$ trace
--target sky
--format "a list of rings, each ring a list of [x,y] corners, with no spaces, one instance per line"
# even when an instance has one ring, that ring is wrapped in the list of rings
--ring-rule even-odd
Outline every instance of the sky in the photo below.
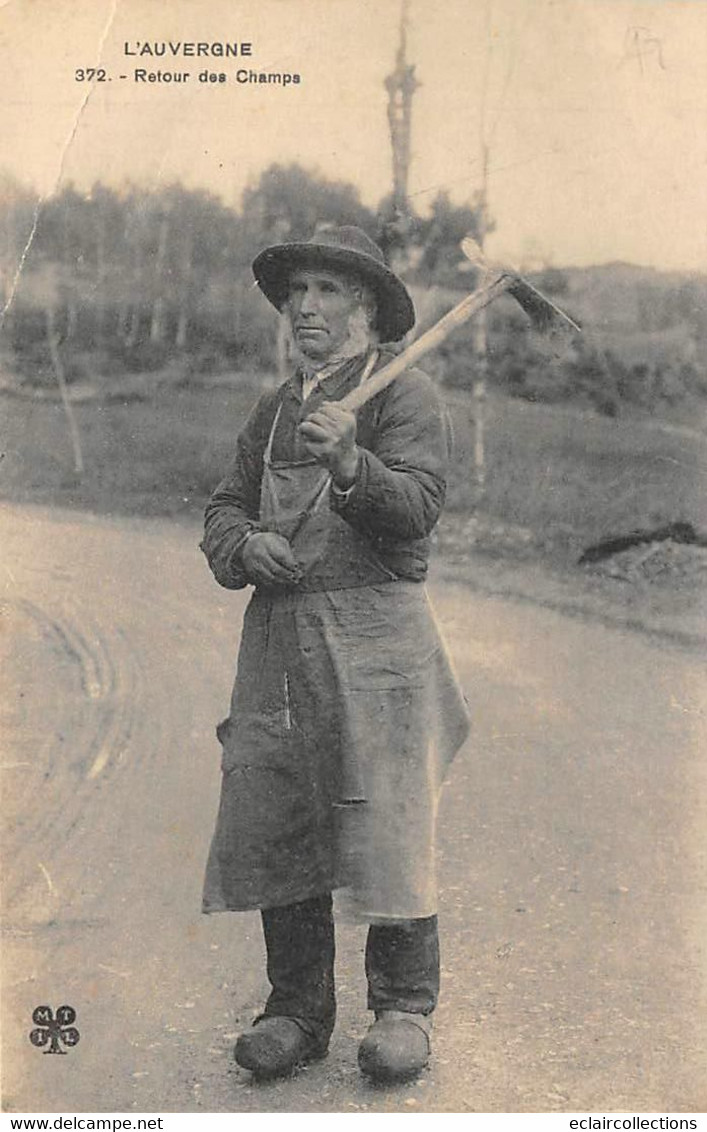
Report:
[[[488,200],[497,228],[488,241],[489,254],[526,266],[602,263],[619,260],[666,269],[707,270],[707,0],[409,0],[408,54],[421,84],[413,100],[412,154],[409,189],[414,208],[423,214],[441,189],[461,204],[481,187],[482,148],[488,146]],[[95,180],[119,187],[129,181],[153,187],[178,181],[216,193],[230,205],[238,205],[243,190],[272,162],[297,162],[331,179],[353,182],[368,205],[375,205],[392,187],[384,79],[394,65],[401,0],[10,0],[0,1],[0,168],[46,196],[68,181],[87,190]],[[249,42],[253,54],[241,58],[155,57],[129,55],[142,43]],[[238,68],[300,75],[287,85],[236,82]],[[190,73],[183,84],[135,81],[136,69]],[[77,79],[89,67],[105,69],[106,82]],[[228,75],[226,83],[199,83],[203,69]]]

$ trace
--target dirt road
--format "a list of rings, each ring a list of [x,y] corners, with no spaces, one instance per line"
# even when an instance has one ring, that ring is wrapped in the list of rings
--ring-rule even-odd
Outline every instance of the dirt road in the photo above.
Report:
[[[4,883],[4,1105],[13,1111],[402,1111],[699,1110],[707,1108],[705,1043],[707,900],[704,658],[672,645],[503,599],[482,598],[454,585],[431,585],[432,597],[475,716],[475,735],[454,766],[442,803],[440,858],[444,980],[432,1069],[417,1083],[385,1091],[366,1086],[355,1067],[356,1043],[365,1028],[362,928],[341,924],[338,936],[339,1021],[329,1058],[290,1081],[254,1086],[230,1058],[234,1037],[258,1009],[266,989],[257,916],[200,916],[200,885],[218,795],[220,758],[213,730],[227,706],[245,596],[218,590],[197,550],[198,530],[163,522],[119,521],[7,507],[0,514],[5,597],[3,732]],[[48,1056],[28,1041],[35,1006],[74,1006],[81,1041],[64,1056]]]

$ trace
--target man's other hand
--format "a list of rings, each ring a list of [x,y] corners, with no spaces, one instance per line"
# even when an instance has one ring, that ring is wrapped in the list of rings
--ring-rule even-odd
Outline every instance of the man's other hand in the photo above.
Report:
[[[356,419],[354,413],[344,409],[335,402],[326,402],[300,424],[299,431],[308,453],[315,459],[329,469],[337,486],[344,489],[350,487],[355,479],[358,460],[358,454],[355,443],[356,431]]]
[[[298,565],[288,541],[282,536],[273,532],[257,532],[249,537],[241,553],[241,559],[246,575],[251,582],[269,585],[296,585],[301,579],[301,569]]]

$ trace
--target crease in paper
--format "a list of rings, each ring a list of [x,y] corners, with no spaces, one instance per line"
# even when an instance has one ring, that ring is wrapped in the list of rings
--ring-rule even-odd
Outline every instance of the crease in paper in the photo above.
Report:
[[[62,147],[58,169],[51,188],[38,200],[34,210],[32,226],[18,263],[12,282],[8,298],[0,313],[0,328],[14,299],[25,264],[35,238],[43,205],[57,191],[63,176],[67,157],[77,133],[81,119],[95,88],[95,83],[92,83],[81,100],[73,119],[69,133]],[[106,43],[116,18],[121,0],[111,0],[110,10],[98,46],[98,63],[102,63]],[[5,8],[12,0],[6,0]]]

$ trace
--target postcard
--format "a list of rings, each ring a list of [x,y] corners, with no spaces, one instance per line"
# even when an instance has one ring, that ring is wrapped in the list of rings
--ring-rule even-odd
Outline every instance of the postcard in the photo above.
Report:
[[[3,594],[3,1106],[6,1113],[167,1115],[177,1113],[671,1113],[674,1120],[706,1108],[705,573],[707,558],[707,195],[707,5],[688,0],[99,0],[5,0],[0,6],[0,361]],[[347,914],[343,875],[354,877],[359,915]],[[390,364],[389,384],[367,386]]]

